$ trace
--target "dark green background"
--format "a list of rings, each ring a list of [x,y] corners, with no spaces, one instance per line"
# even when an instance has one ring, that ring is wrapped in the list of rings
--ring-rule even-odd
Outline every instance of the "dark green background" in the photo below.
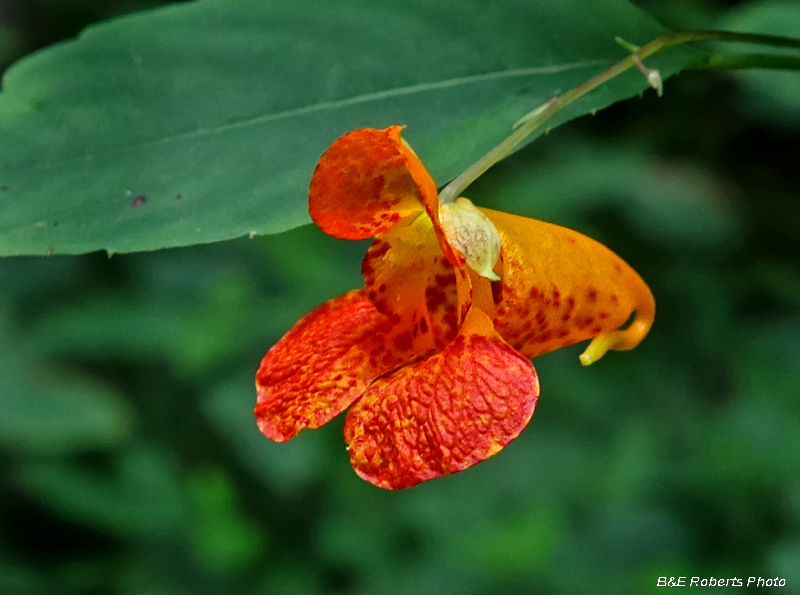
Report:
[[[800,137],[797,73],[685,73],[668,81],[662,100],[651,93],[558,129],[497,167],[466,193],[477,203],[568,225],[603,241],[632,264],[650,284],[658,303],[657,323],[644,343],[632,353],[613,353],[591,368],[580,367],[577,346],[535,360],[543,393],[530,428],[501,454],[469,471],[403,492],[385,492],[359,480],[349,468],[339,420],[281,446],[260,437],[252,418],[254,372],[262,355],[296,319],[321,302],[359,284],[359,262],[366,244],[338,241],[309,226],[281,235],[137,255],[2,259],[0,268],[0,593],[150,594],[287,593],[638,593],[654,591],[658,576],[785,577],[784,593],[800,593]],[[86,23],[156,3],[80,0],[21,0],[0,4],[0,64],[79,31]],[[748,18],[749,4],[671,0],[644,4],[672,28],[704,28]],[[772,9],[791,22],[792,1]]]

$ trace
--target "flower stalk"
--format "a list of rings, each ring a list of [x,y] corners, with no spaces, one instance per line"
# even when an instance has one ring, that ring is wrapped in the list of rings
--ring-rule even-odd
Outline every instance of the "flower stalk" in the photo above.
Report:
[[[522,142],[560,111],[593,90],[634,67],[639,68],[653,87],[661,94],[659,73],[644,66],[645,59],[673,46],[689,43],[710,41],[739,42],[800,49],[800,39],[779,36],[721,31],[695,31],[671,33],[656,39],[639,48],[617,37],[617,42],[632,52],[629,56],[581,84],[549,100],[519,120],[515,125],[512,133],[443,188],[439,195],[439,204],[451,204],[471,184],[491,167],[514,151]],[[758,67],[800,69],[800,56],[787,56],[764,54],[712,54],[691,65],[690,68],[754,68]]]

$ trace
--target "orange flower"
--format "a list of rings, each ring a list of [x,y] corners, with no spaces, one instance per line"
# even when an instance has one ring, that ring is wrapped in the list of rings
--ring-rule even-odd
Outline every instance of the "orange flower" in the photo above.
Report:
[[[632,349],[643,339],[652,324],[655,308],[651,292],[635,271],[606,247],[579,233],[552,224],[473,206],[466,198],[440,206],[436,185],[410,147],[400,137],[402,126],[381,130],[359,129],[340,138],[322,155],[310,185],[310,214],[317,225],[328,234],[344,239],[376,238],[361,264],[366,286],[330,300],[301,319],[265,356],[256,377],[258,400],[255,413],[260,431],[273,440],[284,442],[304,428],[318,428],[349,407],[343,433],[353,467],[361,477],[385,489],[407,488],[432,478],[460,471],[493,455],[518,436],[531,418],[539,393],[538,377],[529,359],[561,347],[595,337],[580,359],[585,365],[597,360],[609,349]],[[626,330],[618,330],[635,311],[637,316]]]

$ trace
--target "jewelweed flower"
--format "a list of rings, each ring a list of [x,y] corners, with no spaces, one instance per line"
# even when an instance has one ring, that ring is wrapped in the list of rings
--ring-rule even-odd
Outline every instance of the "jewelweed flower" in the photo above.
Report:
[[[362,478],[382,488],[399,489],[465,469],[497,453],[520,434],[531,418],[539,395],[539,381],[530,359],[559,348],[593,338],[580,360],[587,366],[610,350],[632,349],[645,337],[652,323],[656,307],[650,289],[630,266],[601,244],[577,232],[556,225],[474,206],[466,197],[440,205],[436,183],[401,136],[402,126],[393,126],[384,130],[360,129],[342,136],[323,154],[311,179],[309,208],[313,221],[326,233],[344,239],[375,238],[361,265],[365,286],[328,301],[305,316],[266,354],[256,375],[258,398],[255,414],[262,434],[283,443],[304,428],[318,428],[349,407],[343,430],[352,466]],[[620,329],[635,311],[633,323]]]

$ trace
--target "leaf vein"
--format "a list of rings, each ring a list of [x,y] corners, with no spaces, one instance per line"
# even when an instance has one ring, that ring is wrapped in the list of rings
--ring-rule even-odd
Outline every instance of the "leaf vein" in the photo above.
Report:
[[[460,77],[433,82],[423,83],[357,95],[347,98],[322,102],[274,113],[260,115],[210,128],[199,128],[195,130],[144,141],[123,147],[103,149],[104,157],[111,153],[119,153],[222,133],[232,130],[307,114],[342,108],[401,96],[440,90],[466,85],[495,80],[545,74],[553,74],[576,69],[605,65],[610,61],[597,59],[562,64],[497,71]],[[56,168],[72,163],[90,161],[96,156],[90,153],[61,160],[48,159],[35,164],[34,169],[40,170]]]

